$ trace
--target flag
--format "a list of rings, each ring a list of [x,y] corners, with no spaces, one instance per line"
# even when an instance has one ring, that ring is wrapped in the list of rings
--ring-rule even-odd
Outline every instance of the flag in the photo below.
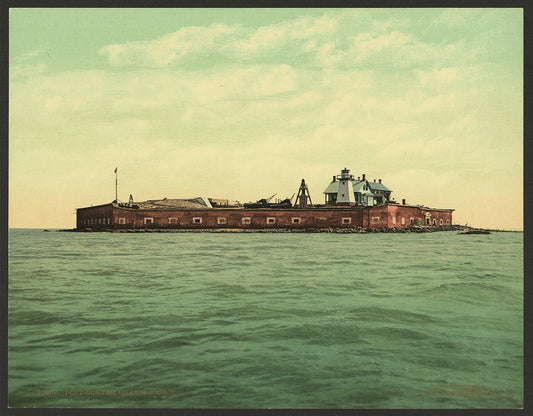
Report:
[[[114,173],[117,173],[117,166],[114,171]]]

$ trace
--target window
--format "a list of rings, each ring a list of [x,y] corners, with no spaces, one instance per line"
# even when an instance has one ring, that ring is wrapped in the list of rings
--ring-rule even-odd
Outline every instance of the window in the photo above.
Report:
[[[396,225],[396,217],[392,217],[392,224],[395,225]]]
[[[251,222],[251,218],[249,217],[243,217],[242,220],[242,224],[250,224]]]
[[[433,226],[436,226],[437,222],[437,220],[435,219],[433,219]]]
[[[380,222],[380,218],[379,216],[377,217],[372,217],[371,221],[374,225],[375,224]]]
[[[202,217],[193,217],[192,223],[193,222],[195,224],[201,224],[202,222]]]
[[[178,219],[176,218],[168,218],[168,223],[171,224],[176,224],[178,223]]]
[[[297,217],[293,217],[292,219],[292,223],[297,224],[301,222],[301,218]]]
[[[401,217],[401,224],[404,225],[405,225],[405,217]]]
[[[100,226],[101,222],[101,218],[98,219],[98,223]]]
[[[440,219],[439,223],[441,227],[443,224],[443,219]]]
[[[227,224],[227,218],[223,217],[218,217],[217,220],[217,224]]]
[[[276,218],[274,217],[268,217],[267,220],[267,224],[275,224],[276,220]]]
[[[118,218],[118,224],[122,225],[126,224],[126,219],[122,217],[120,218]]]
[[[414,218],[411,217],[410,220],[410,224],[413,224],[414,222]]]
[[[351,218],[342,218],[342,224],[351,224]]]
[[[430,218],[428,217],[426,217],[426,225],[429,225],[430,223]]]
[[[448,218],[446,221],[447,226],[448,225],[450,224],[450,220]]]
[[[145,217],[144,219],[144,223],[145,225],[148,224],[153,224],[154,220],[153,218],[149,217]]]
[[[107,218],[107,225],[110,225],[111,221],[111,219],[109,218]]]

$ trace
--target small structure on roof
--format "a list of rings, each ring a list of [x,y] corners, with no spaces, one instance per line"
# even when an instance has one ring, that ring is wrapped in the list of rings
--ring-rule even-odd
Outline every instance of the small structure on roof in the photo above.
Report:
[[[297,207],[305,207],[312,204],[311,198],[307,184],[306,184],[304,178],[303,180],[302,178],[301,183],[295,202],[294,206]]]
[[[368,181],[365,174],[362,174],[362,178],[358,177],[357,179],[349,173],[350,169],[344,168],[339,175],[334,175],[332,181],[324,191],[326,205],[372,206],[385,204],[389,202],[392,191],[382,183],[381,179],[372,181]]]

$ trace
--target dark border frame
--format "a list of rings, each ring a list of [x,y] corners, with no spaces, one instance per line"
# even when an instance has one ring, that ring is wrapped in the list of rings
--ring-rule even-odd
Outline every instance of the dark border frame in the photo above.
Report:
[[[256,0],[108,0],[5,0],[0,5],[1,103],[2,115],[0,142],[0,331],[0,414],[15,415],[92,415],[207,415],[270,415],[274,414],[311,416],[322,415],[451,415],[526,415],[531,408],[533,389],[531,378],[533,371],[533,352],[531,346],[532,337],[530,300],[533,283],[528,280],[532,276],[533,264],[532,259],[533,245],[529,232],[532,226],[533,212],[530,208],[532,201],[533,180],[532,120],[531,80],[532,64],[531,51],[533,27],[532,9],[526,0],[338,0],[267,0],[263,2]],[[8,408],[7,368],[8,358],[8,194],[9,168],[9,11],[11,7],[39,8],[44,7],[82,7],[86,8],[127,7],[145,8],[176,7],[212,8],[219,7],[317,8],[324,7],[395,8],[446,7],[469,8],[522,8],[524,12],[524,99],[523,106],[524,128],[524,151],[523,155],[524,177],[524,203],[523,207],[524,223],[524,409],[328,409],[167,409],[71,408]]]

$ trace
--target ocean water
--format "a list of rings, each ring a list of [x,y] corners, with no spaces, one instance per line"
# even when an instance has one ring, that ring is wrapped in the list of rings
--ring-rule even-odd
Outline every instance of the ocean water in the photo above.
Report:
[[[45,232],[38,230],[9,230],[9,273],[8,388],[9,407],[281,408],[521,408],[523,404],[523,236],[520,232],[465,236],[452,232],[420,234],[283,234],[159,233],[127,234]]]

